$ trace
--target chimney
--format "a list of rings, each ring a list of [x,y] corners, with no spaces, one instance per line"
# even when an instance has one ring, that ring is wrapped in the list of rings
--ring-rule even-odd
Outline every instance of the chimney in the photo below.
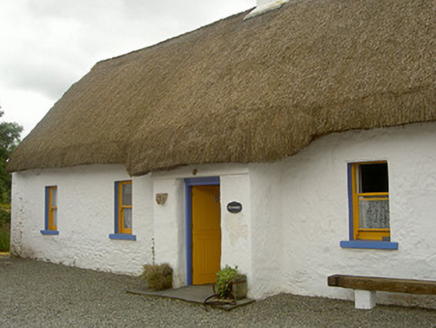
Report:
[[[248,14],[244,19],[244,20],[252,18],[263,14],[270,11],[281,8],[285,3],[289,1],[290,0],[257,0],[257,7]]]

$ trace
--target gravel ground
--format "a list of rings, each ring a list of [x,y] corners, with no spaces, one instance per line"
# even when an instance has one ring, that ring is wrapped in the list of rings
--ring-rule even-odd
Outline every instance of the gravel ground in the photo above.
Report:
[[[281,294],[229,312],[176,300],[140,296],[126,293],[126,289],[138,286],[139,278],[87,270],[25,259],[2,259],[0,263],[0,327],[432,327],[436,327],[436,310],[377,305],[372,311],[355,310],[353,302],[296,296]]]

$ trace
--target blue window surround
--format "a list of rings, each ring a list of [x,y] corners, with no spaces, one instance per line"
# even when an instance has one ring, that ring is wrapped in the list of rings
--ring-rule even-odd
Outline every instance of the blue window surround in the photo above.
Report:
[[[185,213],[186,221],[185,219],[186,241],[186,248],[187,270],[187,286],[192,285],[192,222],[192,205],[191,190],[192,186],[199,185],[220,185],[220,177],[203,177],[201,178],[185,178]]]
[[[131,234],[127,234],[119,233],[118,225],[119,221],[118,214],[119,201],[118,187],[119,181],[114,182],[114,191],[115,189],[114,198],[114,213],[115,211],[114,218],[115,218],[114,223],[114,234],[109,234],[109,238],[115,240],[131,240],[136,241],[136,236]]]
[[[341,241],[339,245],[343,248],[348,248],[369,249],[376,249],[397,250],[398,248],[398,243],[396,242],[379,241],[361,240],[352,240],[348,241]]]
[[[118,240],[131,240],[136,241],[136,237],[135,235],[127,234],[120,234],[116,233],[114,234],[109,234],[109,238],[111,239]]]
[[[40,233],[43,235],[59,235],[59,231],[55,230],[48,230],[44,229],[46,230],[40,230]]]
[[[370,249],[398,250],[398,242],[383,241],[363,240],[354,240],[354,236],[353,233],[354,229],[353,216],[353,199],[352,180],[353,178],[351,173],[352,171],[352,165],[355,163],[347,163],[348,188],[348,196],[349,220],[349,241],[340,241],[340,247],[345,248]]]
[[[45,228],[44,230],[40,230],[40,233],[43,235],[59,235],[59,231],[55,230],[49,230],[49,205],[50,207],[49,201],[49,197],[50,187],[52,186],[46,186],[45,189]]]

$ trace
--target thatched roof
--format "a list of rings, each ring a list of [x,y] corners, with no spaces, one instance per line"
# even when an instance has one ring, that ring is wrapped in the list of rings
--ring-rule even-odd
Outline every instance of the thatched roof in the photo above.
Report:
[[[10,157],[9,172],[37,168],[65,167],[84,164],[123,163],[131,175],[140,175],[153,170],[167,169],[188,164],[265,162],[277,160],[296,153],[318,137],[335,132],[391,126],[436,120],[435,73],[435,0],[297,0],[288,3],[278,10],[244,21],[245,13],[233,16],[179,37],[123,56],[100,62],[85,76],[70,88]]]

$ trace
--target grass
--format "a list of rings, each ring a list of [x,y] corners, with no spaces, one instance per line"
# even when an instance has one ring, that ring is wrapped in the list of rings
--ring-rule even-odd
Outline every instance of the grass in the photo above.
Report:
[[[0,252],[9,252],[10,242],[10,225],[9,223],[1,225],[0,228]]]

